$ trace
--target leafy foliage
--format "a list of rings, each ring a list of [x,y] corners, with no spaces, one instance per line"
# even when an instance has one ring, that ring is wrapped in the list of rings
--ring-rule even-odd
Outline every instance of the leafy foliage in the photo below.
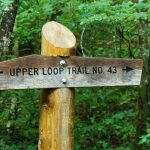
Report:
[[[74,32],[77,38],[77,44],[78,51],[82,45],[85,56],[115,57],[134,58],[139,58],[140,53],[139,48],[139,32],[138,27],[140,19],[147,20],[150,15],[145,11],[140,11],[142,10],[149,9],[150,4],[141,2],[137,3],[127,0],[122,1],[120,0],[112,1],[114,0],[69,0],[71,1],[64,0],[60,1],[52,0],[39,0],[33,1],[25,0],[20,2],[18,13],[14,30],[13,39],[11,44],[10,53],[10,57],[18,57],[15,52],[18,51],[19,55],[26,55],[36,53],[40,53],[41,38],[40,32],[43,24],[50,20],[55,20],[65,25]],[[137,108],[137,101],[139,98],[138,87],[119,87],[117,88],[109,87],[103,88],[81,88],[76,89],[75,110],[76,110],[75,119],[75,149],[80,150],[84,149],[89,150],[130,150],[135,149],[135,145],[142,145],[144,150],[150,149],[150,127],[149,120],[147,120],[147,124],[146,133],[140,137],[136,137],[136,127],[139,110]],[[38,137],[39,102],[39,90],[16,90],[12,91],[1,91],[0,104],[0,150],[20,150],[24,149],[29,150],[33,150],[37,149]],[[0,15],[4,9],[5,6],[12,2],[11,0],[0,0]],[[16,44],[20,48],[16,50]],[[83,37],[81,38],[82,33],[83,33]]]

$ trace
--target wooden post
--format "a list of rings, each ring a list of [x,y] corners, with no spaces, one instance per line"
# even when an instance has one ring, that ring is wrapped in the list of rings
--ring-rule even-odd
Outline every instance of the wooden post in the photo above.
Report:
[[[56,89],[42,89],[41,97],[40,112],[39,138],[38,149],[41,150],[72,150],[73,148],[73,138],[74,116],[74,88],[60,88]],[[75,55],[76,53],[75,47],[76,45],[76,39],[75,37],[70,30],[69,30],[64,26],[56,22],[52,21],[45,24],[42,29],[42,49],[41,53],[42,55],[51,56],[66,56]]]

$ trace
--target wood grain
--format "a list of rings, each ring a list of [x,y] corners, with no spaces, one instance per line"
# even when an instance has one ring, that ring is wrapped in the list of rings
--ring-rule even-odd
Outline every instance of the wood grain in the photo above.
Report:
[[[92,57],[84,57],[74,56],[66,57],[50,56],[34,55],[30,55],[28,56],[22,57],[11,60],[0,62],[0,69],[3,68],[7,68],[7,69],[12,67],[15,68],[41,68],[46,67],[44,68],[53,67],[61,67],[60,62],[61,60],[65,60],[68,67],[69,66],[81,67],[96,66],[109,66],[114,65],[120,68],[127,66],[133,67],[135,69],[141,69],[143,65],[143,63],[141,59],[134,59],[116,58],[110,58]]]
[[[72,88],[59,88],[55,89],[46,89],[42,90],[41,95],[41,104],[40,106],[41,110],[40,117],[39,136],[39,140],[38,149],[41,150],[72,150],[73,148],[73,143],[74,113],[74,89]],[[75,55],[75,50],[76,40],[74,36],[71,31],[70,32],[67,28],[60,24],[55,22],[49,22],[43,26],[42,33],[42,55],[57,56],[66,56]],[[48,84],[50,88],[51,83],[48,80],[47,82],[45,76],[44,79]],[[58,65],[59,61],[53,61]],[[43,85],[46,84],[42,82],[39,84]],[[53,80],[52,77],[51,80]]]
[[[0,64],[0,71],[4,72],[0,76],[0,89],[15,89],[38,88],[46,88],[67,87],[79,87],[112,86],[138,85],[140,84],[143,62],[142,64],[142,60],[136,59],[108,58],[91,58],[71,56],[69,57],[60,57],[46,56],[32,55],[8,61],[2,62]],[[16,70],[20,67],[21,72],[10,77],[10,70]],[[93,68],[102,68],[103,72],[101,73],[97,73],[93,72]],[[113,67],[116,67],[117,73],[110,73],[109,70],[110,66],[113,72]],[[61,59],[66,61],[66,66],[61,66],[60,63]],[[129,67],[134,70],[127,72],[121,69],[126,69],[124,68]],[[77,72],[72,72],[73,68],[77,70],[82,69],[87,71]],[[63,85],[62,79],[66,77],[67,83]],[[33,71],[38,70],[38,73]]]
[[[64,26],[56,22],[52,21],[47,23],[46,23],[42,29],[42,49],[41,53],[42,55],[51,56],[66,56],[75,55],[76,53],[76,39],[72,32]],[[49,51],[52,51],[51,55],[49,55]]]

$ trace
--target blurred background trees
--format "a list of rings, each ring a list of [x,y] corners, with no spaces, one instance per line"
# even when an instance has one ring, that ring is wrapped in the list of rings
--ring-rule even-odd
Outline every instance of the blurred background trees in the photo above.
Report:
[[[1,30],[5,10],[15,2],[19,2],[18,9],[13,32],[10,37],[9,49],[7,53],[7,57],[3,57],[3,49],[1,44],[0,52],[2,60],[33,54],[40,54],[41,36],[41,29],[44,23],[53,20],[60,22],[66,26],[75,34],[78,43],[77,48],[80,55],[102,57],[142,58],[144,62],[142,85],[139,87],[134,86],[128,87],[82,88],[76,89],[75,110],[76,108],[75,121],[75,150],[135,150],[150,150],[150,45],[149,41],[150,27],[149,21],[150,15],[150,0],[63,0],[59,1],[53,0],[28,0],[20,1],[12,0],[0,0],[0,12]],[[0,91],[0,150],[33,150],[37,149],[38,133],[39,105],[39,100],[40,94],[39,90],[14,90],[10,91]],[[7,18],[5,22],[9,22]],[[0,35],[1,41],[3,40]]]

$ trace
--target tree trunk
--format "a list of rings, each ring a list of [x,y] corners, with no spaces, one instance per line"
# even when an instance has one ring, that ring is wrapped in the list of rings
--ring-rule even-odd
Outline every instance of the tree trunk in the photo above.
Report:
[[[138,144],[139,141],[141,136],[145,134],[146,134],[146,126],[150,112],[148,101],[149,101],[150,83],[150,63],[149,48],[150,48],[148,44],[148,20],[146,19],[141,19],[140,18],[138,27],[139,33],[139,43],[140,55],[143,60],[144,65],[143,70],[142,79],[142,83],[139,92],[139,98],[137,102],[137,107],[138,113],[136,131],[136,149],[138,149],[142,150],[143,148],[143,146]],[[139,11],[143,12],[148,12],[148,10],[146,9],[142,10]],[[145,2],[147,1],[143,1],[143,3]],[[139,2],[140,4],[140,1]]]
[[[11,39],[11,35],[12,35],[14,25],[17,12],[18,8],[19,0],[14,0],[12,4],[8,5],[4,10],[2,17],[2,19],[0,27],[0,61],[1,61],[5,60],[9,49]],[[14,102],[14,99],[12,99],[12,103],[11,104],[9,117],[10,119],[7,123],[7,130],[9,134],[13,135],[14,131],[14,126],[15,125],[11,124],[11,120],[15,119],[15,116],[16,106]],[[1,96],[1,92],[0,90],[0,94]]]
[[[7,52],[8,52],[11,39],[11,37],[13,30],[14,25],[17,12],[19,3],[19,0],[14,0],[12,4],[8,5],[5,9],[3,13],[0,29],[0,56],[6,57]]]

